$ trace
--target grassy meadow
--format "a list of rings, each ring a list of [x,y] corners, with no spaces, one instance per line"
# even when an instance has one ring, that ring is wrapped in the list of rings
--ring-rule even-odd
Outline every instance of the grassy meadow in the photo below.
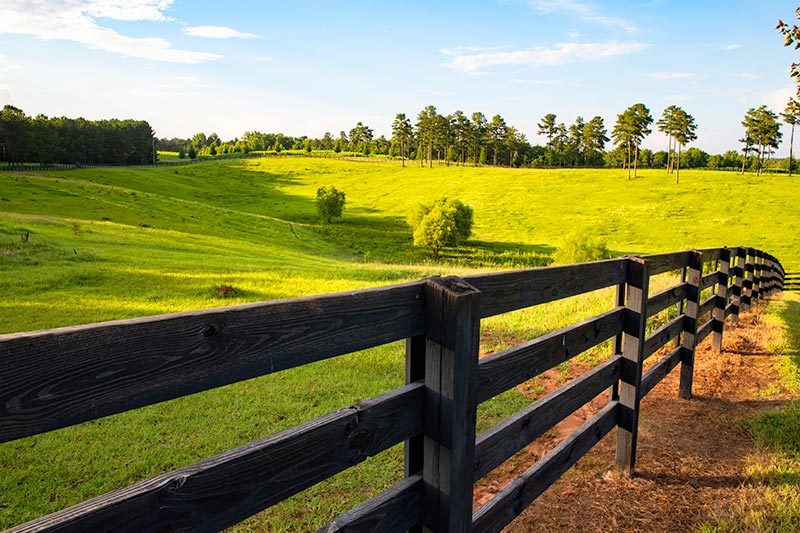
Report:
[[[589,232],[606,241],[615,255],[741,244],[762,248],[776,255],[790,271],[800,269],[800,191],[786,175],[756,176],[714,171],[682,171],[680,185],[662,170],[642,170],[638,179],[627,181],[622,170],[533,170],[449,167],[421,168],[414,164],[293,157],[216,161],[178,167],[93,169],[35,173],[0,173],[0,333],[4,333],[368,287],[442,274],[548,265],[554,252],[575,232]],[[396,343],[57,431],[0,445],[0,528],[8,527],[128,484],[192,462],[396,387],[403,382],[403,345]],[[313,529],[402,478],[402,451],[398,446],[237,526],[238,530],[285,531]],[[612,306],[610,289],[486,320],[481,350],[488,353],[600,312]],[[467,244],[436,259],[414,246],[405,219],[414,206],[446,195],[458,198],[475,209],[474,235]],[[348,195],[343,219],[323,228],[318,224],[313,200],[317,187],[332,184]],[[511,391],[482,406],[479,423],[482,429],[529,402],[537,393],[535,385]],[[222,285],[234,288],[231,294],[220,294]],[[604,351],[597,350],[586,356],[599,358]]]

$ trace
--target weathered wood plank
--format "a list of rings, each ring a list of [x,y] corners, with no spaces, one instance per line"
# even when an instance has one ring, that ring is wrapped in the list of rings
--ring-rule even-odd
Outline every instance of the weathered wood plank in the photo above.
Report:
[[[701,255],[703,263],[714,261],[720,259],[723,248],[708,248],[704,249],[699,249],[697,250]]]
[[[624,308],[616,308],[608,312],[560,330],[555,331],[528,342],[481,359],[478,372],[478,401],[483,402],[522,383],[604,341],[613,337],[622,331]]]
[[[481,434],[477,439],[475,457],[475,480],[480,479],[568,416],[573,412],[612,386],[620,376],[621,362],[620,357],[615,357],[516,413],[491,429]]]
[[[731,251],[727,248],[722,250],[720,257],[720,278],[715,290],[715,306],[712,314],[714,322],[713,327],[714,333],[712,346],[719,352],[722,348],[724,325],[729,298],[729,289],[728,291]]]
[[[477,403],[477,374],[480,338],[480,291],[460,278],[449,277],[429,280],[426,284],[425,291],[427,321],[426,326],[424,438],[422,524],[424,529],[446,533],[468,531],[471,522],[473,489],[473,474]]]
[[[684,326],[684,315],[681,315],[662,326],[653,332],[650,336],[646,338],[643,355],[644,359],[648,358],[654,353],[664,346],[672,339],[678,337],[683,330]]]
[[[647,307],[648,313],[648,318],[668,308],[681,302],[686,297],[687,291],[687,283],[681,283],[681,284],[674,286],[655,294],[649,298]]]
[[[646,396],[655,386],[675,368],[681,359],[681,352],[684,348],[679,346],[660,359],[656,364],[649,368],[642,378],[642,397]]]
[[[708,298],[702,302],[698,308],[698,318],[702,317],[713,310],[716,304],[716,295],[713,295]]]
[[[621,374],[619,382],[619,427],[617,431],[616,462],[618,468],[630,476],[634,474],[637,451],[638,424],[641,396],[639,391],[641,384],[647,314],[647,306],[650,276],[647,261],[630,257],[626,282],[626,305],[623,329],[624,335]]]
[[[338,411],[194,464],[104,495],[15,528],[13,532],[54,531],[96,532],[115,531],[152,531],[188,529],[195,531],[217,531],[234,524],[325,479],[423,431],[425,388],[420,382],[395,390],[352,407]]]
[[[0,350],[3,362],[0,368],[0,443],[206,390],[424,333],[425,321],[421,282],[404,285],[353,292],[150,317],[44,331],[0,336]]]
[[[694,354],[697,343],[697,322],[700,303],[700,291],[699,287],[702,269],[702,255],[698,252],[692,252],[687,273],[687,281],[689,285],[687,294],[683,333],[682,338],[681,365],[679,391],[679,396],[683,399],[691,398],[693,382]]]
[[[403,480],[372,499],[347,512],[320,529],[316,533],[392,533],[409,530],[421,522],[422,514],[423,483],[421,475],[414,475]]]
[[[481,318],[488,317],[616,285],[624,281],[625,271],[625,259],[613,259],[605,261],[505,272],[465,277],[466,281],[481,291]]]
[[[672,252],[642,256],[648,263],[648,268],[651,276],[653,276],[667,272],[680,269],[687,266],[691,251],[685,250],[686,251]]]
[[[713,330],[713,319],[710,319],[706,322],[698,329],[696,343],[698,344],[704,340]]]
[[[612,402],[604,408],[535,464],[503,489],[473,515],[473,533],[493,533],[501,531],[508,524],[583,456],[609,432],[616,425],[618,418],[618,402]]]
[[[700,286],[701,290],[706,289],[715,285],[719,283],[722,278],[722,272],[718,270],[703,276],[701,280]]]

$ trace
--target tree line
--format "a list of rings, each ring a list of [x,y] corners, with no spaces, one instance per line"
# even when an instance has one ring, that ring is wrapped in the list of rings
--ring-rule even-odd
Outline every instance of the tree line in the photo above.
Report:
[[[500,115],[489,118],[481,112],[442,114],[432,105],[426,106],[413,119],[399,112],[391,123],[391,137],[375,136],[373,129],[362,122],[335,136],[328,131],[320,138],[248,131],[240,138],[224,141],[215,133],[198,133],[190,138],[155,139],[151,128],[146,121],[124,120],[89,121],[84,119],[30,117],[16,107],[6,106],[0,112],[0,157],[7,162],[145,164],[154,162],[154,149],[177,152],[181,158],[211,157],[234,153],[300,151],[311,152],[327,151],[333,154],[387,156],[424,165],[443,164],[518,167],[607,167],[627,169],[629,178],[635,178],[638,168],[664,168],[679,180],[681,168],[733,168],[762,172],[781,142],[780,121],[795,126],[800,120],[797,106],[791,102],[780,116],[764,106],[748,110],[742,122],[744,133],[741,150],[712,155],[689,145],[698,138],[695,118],[678,106],[668,106],[656,122],[645,104],[636,103],[619,114],[609,133],[602,116],[585,120],[579,116],[569,126],[552,113],[545,114],[537,123],[537,133],[547,140],[543,146],[531,144],[523,133]],[[654,124],[665,137],[667,149],[656,151],[642,148],[643,140],[652,133]]]
[[[0,111],[0,160],[10,163],[33,163],[48,164],[53,163],[82,164],[144,165],[153,163],[155,152],[154,133],[147,121],[114,119],[92,121],[81,118],[49,117],[42,115],[31,117],[18,108],[6,104]]]

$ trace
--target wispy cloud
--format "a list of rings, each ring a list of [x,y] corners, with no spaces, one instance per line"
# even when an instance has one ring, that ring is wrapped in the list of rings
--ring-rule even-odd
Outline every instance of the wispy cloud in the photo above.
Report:
[[[558,43],[549,47],[540,46],[527,49],[511,50],[492,52],[479,52],[445,53],[450,59],[443,65],[457,71],[472,74],[480,74],[487,68],[495,66],[509,65],[539,67],[548,67],[564,65],[578,61],[587,61],[631,54],[645,49],[648,45],[640,42],[614,42],[596,43]]]
[[[650,79],[663,80],[685,80],[698,79],[703,76],[699,73],[689,72],[681,72],[664,71],[660,72],[654,72],[649,74]]]
[[[190,26],[184,28],[183,31],[189,36],[216,39],[251,39],[260,38],[260,36],[255,34],[241,32],[232,28],[221,26]]]
[[[736,75],[739,77],[747,79],[756,80],[761,78],[761,76],[757,74],[748,72],[741,72]]]
[[[273,58],[270,56],[258,56],[253,58],[255,61],[262,62],[268,62],[272,61]]]
[[[724,50],[733,50],[738,49],[742,47],[742,45],[737,43],[732,43],[734,44],[729,44],[724,46]]]
[[[9,72],[15,70],[19,68],[19,66],[13,63],[4,55],[0,53],[0,73],[5,72]]]
[[[154,85],[150,85],[143,87],[131,87],[126,92],[132,96],[164,100],[171,99],[182,99],[197,95],[199,90],[208,86],[198,78],[194,76],[174,76]]]
[[[96,19],[102,18],[125,21],[167,21],[172,20],[163,12],[172,5],[173,0],[55,0],[41,1],[19,0],[4,0],[0,5],[0,34],[31,35],[44,40],[60,40],[76,42],[91,48],[124,56],[177,63],[195,64],[218,59],[223,56],[212,53],[177,49],[166,39],[155,37],[131,37],[99,24]]]
[[[564,13],[578,18],[584,21],[607,26],[620,28],[630,33],[637,30],[636,26],[626,19],[606,14],[601,7],[592,2],[576,0],[529,0],[529,5],[536,11],[543,14],[560,13]]]

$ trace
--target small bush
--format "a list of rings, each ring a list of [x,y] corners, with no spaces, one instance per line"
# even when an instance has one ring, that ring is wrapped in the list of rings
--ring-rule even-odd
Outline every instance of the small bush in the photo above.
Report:
[[[342,216],[342,212],[345,204],[345,193],[339,191],[333,186],[324,186],[317,189],[316,202],[317,212],[321,220],[325,224],[330,223],[333,218],[338,218]]]
[[[415,246],[423,246],[429,248],[437,257],[442,248],[458,246],[470,238],[473,222],[473,210],[458,200],[454,199],[441,198],[430,205],[419,205],[409,216],[407,220],[413,231],[413,238]]]
[[[602,237],[586,232],[577,231],[567,235],[562,244],[557,250],[553,258],[555,263],[565,264],[600,260],[609,258],[610,254],[607,243]]]

